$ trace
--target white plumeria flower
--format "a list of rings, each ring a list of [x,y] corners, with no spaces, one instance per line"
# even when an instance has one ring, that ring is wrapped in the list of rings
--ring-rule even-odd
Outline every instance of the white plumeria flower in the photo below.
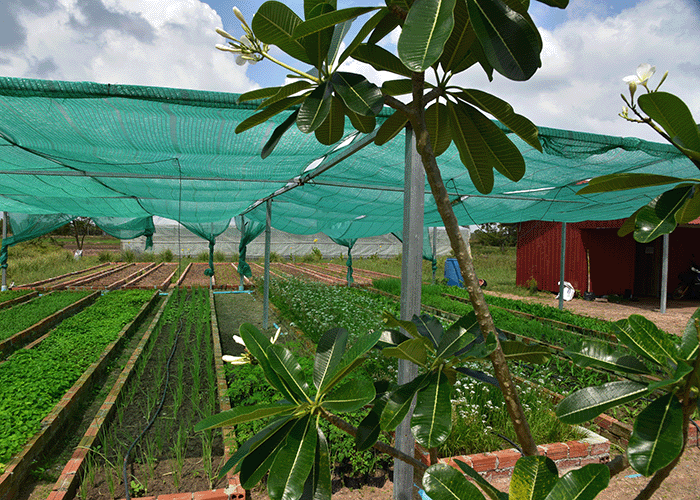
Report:
[[[237,55],[235,59],[236,64],[240,66],[242,66],[246,64],[246,62],[249,62],[245,59],[244,59],[242,55]]]
[[[223,361],[234,365],[243,365],[249,363],[248,359],[242,356],[223,355],[222,358]]]
[[[651,76],[655,73],[656,69],[655,67],[648,63],[643,63],[638,66],[635,75],[630,75],[623,78],[623,81],[631,85],[631,82],[633,82],[637,85],[642,85],[646,87],[647,82]]]
[[[245,346],[245,343],[241,337],[237,335],[233,335],[233,340],[237,343],[241,345]]]

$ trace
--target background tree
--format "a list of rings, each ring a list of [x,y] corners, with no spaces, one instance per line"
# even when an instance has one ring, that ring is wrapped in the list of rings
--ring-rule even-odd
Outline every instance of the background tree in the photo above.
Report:
[[[499,247],[503,250],[507,247],[511,247],[517,245],[518,224],[489,223],[478,225],[478,229],[473,232],[470,239],[470,243],[488,246],[495,246]]]

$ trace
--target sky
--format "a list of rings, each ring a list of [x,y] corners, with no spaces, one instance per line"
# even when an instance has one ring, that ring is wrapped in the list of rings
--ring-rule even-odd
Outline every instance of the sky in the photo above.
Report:
[[[232,54],[215,50],[215,44],[224,42],[214,29],[220,27],[239,37],[243,32],[231,9],[235,4],[250,22],[261,0],[167,0],[0,0],[0,76],[171,87],[241,93],[255,88],[284,84],[286,71],[267,61],[252,65],[237,66]],[[656,65],[656,73],[650,81],[654,88],[666,70],[670,74],[661,89],[676,94],[687,103],[696,120],[700,121],[700,6],[699,0],[571,0],[567,10],[553,9],[533,0],[530,12],[543,37],[542,67],[528,82],[511,82],[496,73],[491,83],[477,66],[451,80],[466,88],[478,88],[507,100],[515,109],[539,126],[620,136],[631,136],[663,142],[648,126],[626,122],[618,116],[623,104],[620,94],[628,91],[622,77],[633,74],[640,63]],[[346,70],[359,72],[378,85],[390,76],[352,60]],[[377,0],[338,0],[339,7],[377,4]],[[286,4],[300,15],[303,11],[303,0],[286,0]],[[397,36],[389,36],[382,44],[394,53]]]

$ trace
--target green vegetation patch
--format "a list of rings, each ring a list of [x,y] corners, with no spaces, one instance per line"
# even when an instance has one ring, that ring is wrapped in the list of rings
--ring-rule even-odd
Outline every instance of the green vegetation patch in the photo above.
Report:
[[[0,368],[0,463],[6,463],[10,457],[20,451],[28,439],[40,429],[41,421],[89,366],[98,359],[107,345],[117,339],[122,328],[132,320],[146,301],[153,295],[152,291],[133,290],[127,291],[111,292],[103,296],[94,304],[64,321],[40,344],[34,348],[15,352]]]

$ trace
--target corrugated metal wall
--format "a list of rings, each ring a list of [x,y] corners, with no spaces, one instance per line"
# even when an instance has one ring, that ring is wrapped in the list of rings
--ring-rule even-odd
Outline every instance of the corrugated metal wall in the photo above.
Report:
[[[522,222],[518,234],[516,278],[516,285],[527,286],[528,281],[534,278],[540,290],[558,292],[559,284],[561,244],[561,223],[538,221]],[[576,290],[586,291],[587,283],[587,271],[586,254],[581,235],[581,229],[575,224],[567,224],[565,274],[565,280],[571,283]]]

